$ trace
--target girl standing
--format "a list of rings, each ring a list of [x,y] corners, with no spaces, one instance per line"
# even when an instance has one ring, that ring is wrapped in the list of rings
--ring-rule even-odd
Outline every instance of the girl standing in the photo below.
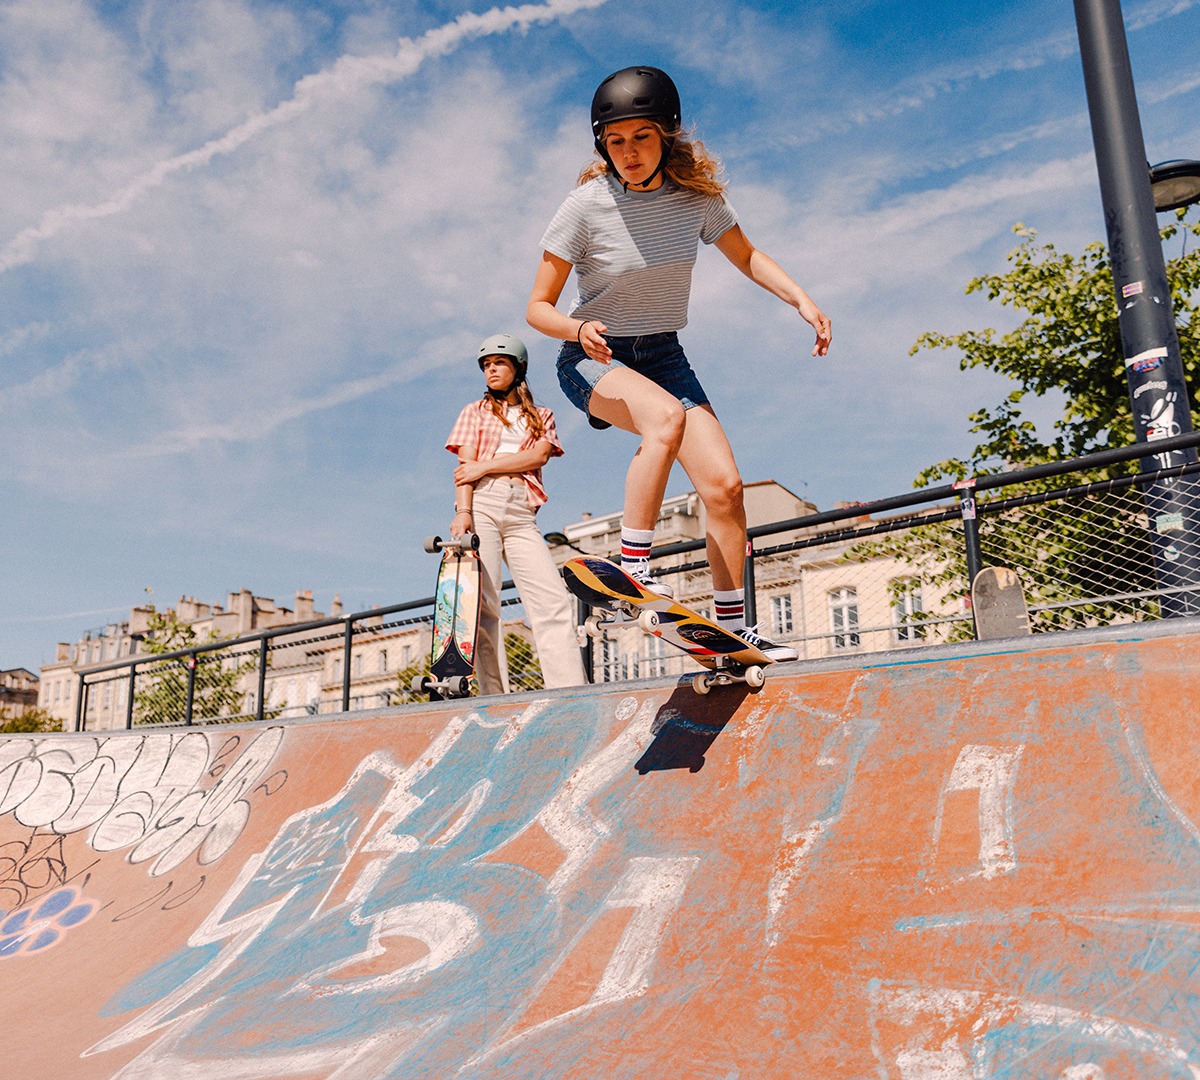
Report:
[[[477,350],[487,389],[481,400],[468,404],[460,413],[445,446],[460,459],[454,474],[456,512],[449,531],[455,537],[472,531],[480,538],[481,582],[481,613],[476,642],[475,669],[481,695],[500,694],[509,689],[499,600],[503,561],[508,564],[530,622],[546,688],[583,684],[585,679],[575,628],[574,601],[566,589],[537,526],[536,512],[547,500],[540,470],[551,457],[563,454],[551,409],[536,406],[526,380],[528,357],[525,345],[512,335],[500,334],[487,338]]]
[[[529,301],[526,320],[538,331],[564,342],[558,355],[558,378],[567,396],[598,429],[615,425],[642,438],[626,476],[621,559],[623,569],[649,588],[670,595],[649,573],[649,558],[653,534],[672,464],[678,459],[707,508],[706,548],[712,574],[716,620],[777,660],[796,658],[796,650],[769,641],[745,625],[742,574],[747,532],[742,483],[728,439],[679,343],[677,333],[686,323],[692,270],[700,241],[714,245],[741,273],[794,308],[817,332],[812,355],[825,355],[831,342],[830,319],[775,261],[750,243],[725,198],[719,163],[682,131],[679,91],[666,73],[654,67],[632,67],[616,72],[601,83],[592,101],[591,117],[597,160],[588,165],[542,237],[543,254]],[[573,268],[579,292],[566,316],[556,306]]]

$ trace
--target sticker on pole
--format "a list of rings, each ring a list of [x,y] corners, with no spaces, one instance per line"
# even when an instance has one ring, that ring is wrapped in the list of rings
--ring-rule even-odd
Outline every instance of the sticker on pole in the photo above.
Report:
[[[1157,369],[1162,366],[1163,361],[1168,357],[1167,347],[1163,346],[1146,350],[1132,357],[1127,357],[1124,362],[1126,368],[1133,372],[1139,373]]]

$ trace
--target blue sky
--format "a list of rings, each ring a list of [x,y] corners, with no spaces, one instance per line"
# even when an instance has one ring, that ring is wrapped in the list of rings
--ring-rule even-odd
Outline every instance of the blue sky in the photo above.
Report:
[[[827,359],[811,359],[812,334],[793,312],[743,279],[713,250],[701,251],[685,345],[729,431],[746,480],[774,479],[819,504],[880,498],[905,490],[923,465],[971,449],[966,414],[1005,391],[988,373],[960,373],[952,354],[907,355],[919,332],[1005,324],[1005,314],[962,290],[969,277],[1003,268],[1018,221],[1064,251],[1104,237],[1073,13],[1069,2],[960,3],[557,0],[505,9],[456,1],[7,0],[0,10],[0,455],[2,474],[0,669],[49,661],[55,643],[119,617],[148,596],[167,607],[185,593],[213,603],[244,587],[290,606],[298,589],[312,589],[322,611],[336,593],[351,610],[429,594],[435,567],[420,538],[449,524],[452,458],[440,448],[459,407],[483,389],[473,352],[484,335],[514,331],[529,343],[534,393],[556,411],[568,453],[546,469],[552,501],[541,513],[543,531],[619,507],[632,438],[593,431],[563,400],[553,375],[554,344],[525,327],[522,317],[544,227],[590,153],[587,107],[597,81],[619,67],[648,62],[672,72],[697,133],[726,162],[732,201],[750,238],[784,265],[833,317],[834,345]],[[1200,0],[1127,0],[1124,10],[1149,159],[1200,156]]]

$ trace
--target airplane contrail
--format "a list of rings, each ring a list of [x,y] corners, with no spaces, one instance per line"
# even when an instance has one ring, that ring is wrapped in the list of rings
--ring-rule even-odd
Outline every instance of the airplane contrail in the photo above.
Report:
[[[326,69],[302,78],[295,85],[292,97],[270,110],[250,118],[198,148],[158,162],[110,198],[95,204],[62,206],[45,212],[38,223],[20,232],[0,250],[0,273],[32,261],[40,244],[76,224],[110,217],[126,210],[149,191],[160,186],[174,174],[203,167],[217,157],[230,154],[268,130],[291,121],[319,100],[401,80],[415,72],[428,59],[447,55],[465,41],[555,20],[576,12],[601,6],[607,0],[549,0],[545,3],[495,7],[482,13],[467,13],[414,39],[401,38],[394,54],[359,57],[343,56]]]

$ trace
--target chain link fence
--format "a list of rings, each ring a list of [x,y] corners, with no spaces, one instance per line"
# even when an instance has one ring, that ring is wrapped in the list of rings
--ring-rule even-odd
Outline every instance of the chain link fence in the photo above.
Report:
[[[1002,565],[1016,572],[1025,591],[1032,633],[1044,633],[1200,613],[1200,510],[1200,464],[1188,463],[1153,473],[1131,473],[1144,446],[950,485],[750,529],[753,551],[747,561],[748,613],[767,637],[794,645],[801,659],[875,653],[969,640],[975,636],[970,585],[979,568]],[[429,699],[412,688],[413,678],[429,672],[434,597],[155,656],[142,655],[81,671],[75,730],[291,718],[393,706]],[[598,641],[579,635],[587,669],[597,683],[692,673],[694,661],[632,625],[608,629]],[[511,690],[537,691],[544,686],[533,637],[511,582],[504,582],[504,634]],[[686,561],[704,542],[692,541],[655,549],[655,571],[675,586],[676,599],[703,614],[711,614],[711,582],[705,561]],[[1155,512],[1147,490],[1165,488],[1185,512],[1171,516]],[[1184,436],[1155,445],[1156,453],[1193,449],[1200,436]]]

